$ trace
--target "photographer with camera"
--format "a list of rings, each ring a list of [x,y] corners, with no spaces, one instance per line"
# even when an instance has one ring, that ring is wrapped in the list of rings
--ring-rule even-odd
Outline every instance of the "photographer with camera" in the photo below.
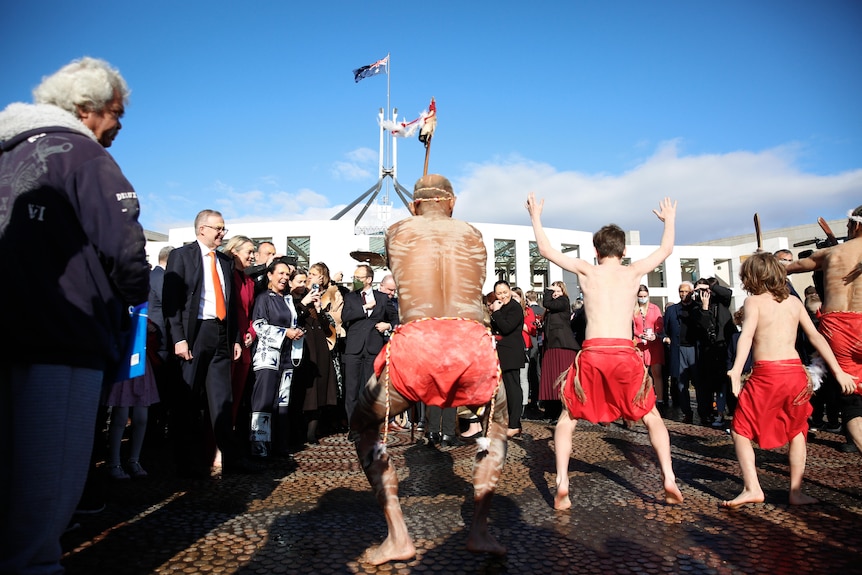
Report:
[[[694,285],[693,300],[699,305],[701,312],[698,327],[698,335],[700,346],[697,362],[698,380],[695,385],[696,390],[698,415],[702,424],[719,428],[725,426],[724,416],[727,412],[728,388],[728,379],[726,373],[727,346],[736,330],[729,308],[733,292],[728,288],[720,285],[715,277],[698,279]],[[714,411],[713,402],[717,405]]]

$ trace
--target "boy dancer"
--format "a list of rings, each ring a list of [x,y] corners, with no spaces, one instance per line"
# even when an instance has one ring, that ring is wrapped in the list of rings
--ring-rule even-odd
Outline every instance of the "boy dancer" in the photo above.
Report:
[[[665,224],[660,247],[646,258],[624,266],[621,261],[625,253],[625,235],[622,229],[613,224],[603,227],[592,237],[599,265],[593,265],[581,259],[569,257],[551,246],[541,224],[541,214],[544,201],[537,201],[534,194],[530,192],[526,203],[541,255],[564,269],[577,273],[584,296],[584,308],[588,320],[583,348],[568,373],[561,394],[565,408],[557,423],[554,434],[557,476],[554,508],[560,510],[570,508],[568,466],[572,448],[572,435],[578,418],[594,422],[613,421],[621,417],[634,421],[642,419],[659,461],[663,482],[665,501],[669,504],[682,503],[683,497],[676,484],[671,462],[669,434],[655,406],[656,398],[642,359],[637,353],[632,340],[632,323],[631,314],[642,278],[657,267],[672,253],[676,204],[666,197],[660,204],[660,209],[652,211]]]
[[[842,387],[854,386],[853,377],[842,370],[824,337],[817,332],[805,308],[798,298],[789,297],[785,268],[773,254],[757,253],[744,261],[739,272],[743,287],[750,295],[744,302],[745,322],[738,342],[736,359],[729,373],[733,393],[740,398],[730,430],[742,471],[744,489],[735,499],[720,503],[724,508],[737,508],[745,504],[763,502],[764,495],[757,477],[752,440],[757,441],[762,449],[772,449],[790,443],[789,452],[790,482],[789,503],[795,505],[818,503],[817,499],[803,493],[801,488],[806,458],[806,438],[812,407],[809,401],[813,388],[795,348],[797,326],[801,325],[810,342],[825,361]],[[741,381],[742,368],[753,345],[754,362],[751,376],[743,387]]]

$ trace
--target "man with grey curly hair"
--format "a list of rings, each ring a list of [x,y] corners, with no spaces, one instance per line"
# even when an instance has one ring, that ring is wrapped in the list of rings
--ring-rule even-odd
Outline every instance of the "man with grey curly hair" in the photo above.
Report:
[[[123,78],[104,61],[83,57],[45,78],[34,91],[35,104],[13,103],[0,113],[0,247],[12,269],[34,269],[28,254],[40,253],[38,272],[0,283],[0,314],[8,328],[0,331],[0,478],[0,573],[62,573],[60,537],[74,513],[86,480],[94,435],[95,421],[103,382],[113,383],[124,354],[130,307],[148,301],[149,277],[143,230],[138,222],[139,206],[135,191],[105,148],[111,145],[119,129],[129,91]]]

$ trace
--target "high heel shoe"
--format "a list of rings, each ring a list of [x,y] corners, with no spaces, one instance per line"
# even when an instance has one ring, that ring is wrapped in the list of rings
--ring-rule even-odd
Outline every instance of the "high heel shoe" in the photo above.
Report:
[[[470,435],[461,435],[461,439],[466,443],[473,443],[482,436],[483,431],[480,430]]]

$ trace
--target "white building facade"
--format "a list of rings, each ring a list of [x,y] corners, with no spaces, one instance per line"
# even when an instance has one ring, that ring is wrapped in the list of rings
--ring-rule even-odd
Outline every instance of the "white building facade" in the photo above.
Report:
[[[228,223],[229,236],[243,235],[257,241],[272,241],[279,253],[295,256],[302,268],[319,261],[326,263],[332,273],[342,272],[349,279],[359,262],[349,255],[353,251],[384,253],[384,238],[382,234],[366,235],[356,234],[352,219],[338,220],[306,220],[250,223]],[[722,284],[731,288],[734,294],[733,310],[740,307],[745,296],[738,279],[739,266],[744,256],[754,252],[756,245],[753,234],[704,244],[676,246],[671,256],[657,269],[643,278],[642,282],[649,287],[651,300],[663,309],[666,304],[678,301],[677,288],[683,280],[693,281],[702,277],[716,277]],[[531,226],[478,223],[472,224],[482,232],[488,255],[484,293],[492,291],[494,282],[501,278],[526,290],[533,289],[539,291],[554,281],[563,280],[567,285],[573,300],[580,291],[576,276],[548,262],[538,254]],[[565,253],[595,263],[591,232],[546,227],[547,235],[552,244]],[[150,241],[147,245],[148,260],[155,266],[158,252],[165,245],[179,246],[195,240],[194,229],[190,227],[170,229],[167,241]],[[656,249],[656,245],[639,245],[639,232],[627,232],[627,258],[640,259]],[[772,252],[779,249],[790,249],[796,256],[799,252],[779,230],[764,235],[764,250]],[[806,238],[820,229],[815,226],[797,226],[790,235]],[[810,274],[791,277],[799,294],[811,283]],[[375,282],[379,282],[389,271],[385,268],[375,268]]]

